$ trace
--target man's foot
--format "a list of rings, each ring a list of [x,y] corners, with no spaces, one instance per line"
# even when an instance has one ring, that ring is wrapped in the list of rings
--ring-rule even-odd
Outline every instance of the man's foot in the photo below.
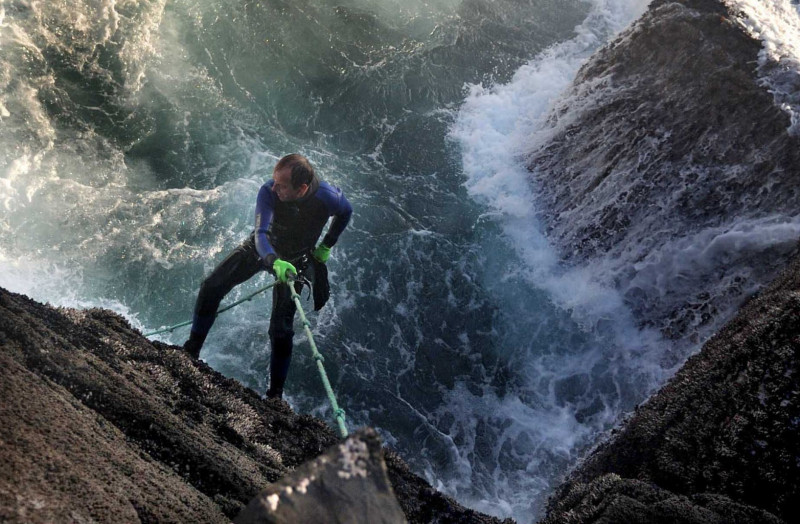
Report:
[[[184,343],[183,348],[192,358],[197,359],[199,358],[200,351],[203,343],[192,337]]]
[[[283,393],[282,389],[275,388],[275,390],[271,387],[267,390],[266,395],[267,399],[282,399],[282,393]]]

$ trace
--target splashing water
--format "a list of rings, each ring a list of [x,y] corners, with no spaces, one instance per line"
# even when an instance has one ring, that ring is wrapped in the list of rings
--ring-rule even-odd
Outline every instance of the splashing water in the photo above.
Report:
[[[657,333],[636,327],[620,292],[607,281],[618,267],[564,267],[536,222],[535,189],[528,186],[523,154],[540,136],[539,124],[587,56],[643,12],[647,2],[628,0],[452,0],[404,2],[402,7],[376,0],[299,2],[111,1],[69,3],[6,1],[0,12],[0,285],[58,305],[109,307],[145,331],[188,319],[201,278],[251,231],[254,196],[280,155],[297,150],[307,155],[325,179],[343,187],[357,212],[329,262],[334,293],[328,306],[313,317],[314,333],[350,425],[371,424],[418,472],[463,503],[489,513],[528,521],[539,515],[551,487],[597,437],[673,372],[676,361],[664,362],[665,344]],[[214,368],[263,393],[266,385],[268,299],[262,297],[219,318],[201,356]],[[294,408],[330,418],[314,366],[299,335],[286,393]],[[654,268],[669,265],[672,254],[688,247],[677,242],[641,262]],[[778,239],[797,234],[794,224],[764,224]],[[267,281],[266,273],[231,293],[231,302]],[[718,245],[742,240],[732,231],[708,231]],[[186,335],[176,331],[161,340],[180,344]]]

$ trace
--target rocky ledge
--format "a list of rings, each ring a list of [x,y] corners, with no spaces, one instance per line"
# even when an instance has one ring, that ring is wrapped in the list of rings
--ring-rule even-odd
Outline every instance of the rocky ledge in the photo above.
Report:
[[[11,522],[227,522],[239,516],[238,522],[282,522],[253,517],[254,507],[267,506],[311,477],[335,479],[316,491],[336,492],[339,473],[324,473],[324,465],[337,459],[321,457],[317,464],[303,464],[329,449],[352,455],[355,448],[374,456],[377,437],[369,431],[360,443],[343,445],[324,422],[294,413],[284,401],[268,401],[174,347],[148,341],[114,313],[104,310],[57,309],[0,289],[0,521]],[[607,522],[760,523],[793,522],[800,509],[800,262],[798,257],[772,285],[746,303],[736,318],[708,342],[661,391],[634,412],[630,419],[576,469],[551,500],[544,524]],[[415,476],[395,453],[384,451],[386,472],[406,519],[411,522],[497,522],[493,518],[465,509]],[[385,487],[378,482],[379,497],[391,508]],[[281,506],[281,511],[297,511],[295,502]]]
[[[258,394],[186,355],[180,348],[147,340],[118,315],[106,310],[57,309],[0,288],[0,522],[230,522],[259,494],[329,448],[339,448],[339,438],[323,421],[295,414],[285,402],[262,399]],[[388,450],[383,453],[390,483],[408,522],[498,522],[492,518],[461,507],[416,476],[397,455]],[[353,444],[374,450],[376,436]]]
[[[337,453],[375,455],[377,436],[368,432],[357,443],[342,444],[325,422],[296,414],[283,401],[269,401],[171,346],[148,341],[114,313],[104,310],[57,309],[0,289],[0,521],[11,522],[228,522],[238,516],[237,522],[286,522],[258,517],[257,508],[276,505],[291,519],[302,503],[274,504],[313,476],[327,484],[306,490],[333,494],[341,472],[324,472]],[[800,511],[800,262],[798,257],[774,283],[743,306],[737,317],[707,343],[662,390],[634,412],[630,419],[577,468],[551,499],[544,524],[608,522],[619,523],[792,523]],[[465,509],[414,475],[397,455],[384,449],[385,469],[405,518],[411,522],[497,522],[490,517]],[[376,486],[381,509],[394,507],[383,481]],[[327,450],[317,463],[305,463]],[[356,492],[368,491],[357,483]]]
[[[321,464],[302,464],[329,449],[343,448],[333,431],[323,421],[295,414],[284,401],[268,401],[173,347],[148,341],[114,313],[104,310],[57,309],[0,289],[0,521],[11,522],[228,522],[239,514],[239,522],[270,522],[253,517],[253,510],[305,481],[291,476],[324,477]],[[800,510],[800,262],[798,257],[772,285],[746,303],[734,320],[706,344],[661,391],[634,412],[630,419],[577,468],[552,498],[544,524],[607,522],[744,523],[793,522]],[[395,453],[384,451],[387,474],[406,519],[411,522],[497,522],[493,519],[462,507],[415,476]],[[376,436],[368,433],[359,446],[374,455]]]

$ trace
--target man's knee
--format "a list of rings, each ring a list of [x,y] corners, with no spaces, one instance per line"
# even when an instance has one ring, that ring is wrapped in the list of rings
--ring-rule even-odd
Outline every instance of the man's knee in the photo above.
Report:
[[[221,298],[225,296],[229,290],[230,286],[225,281],[225,279],[214,273],[205,278],[201,284],[199,292],[200,296],[209,297]]]
[[[292,339],[294,335],[293,324],[295,314],[295,310],[290,307],[280,307],[280,302],[277,307],[273,310],[270,320],[269,328],[268,332],[271,339]]]
[[[294,335],[294,331],[291,323],[281,322],[271,322],[268,332],[271,340],[287,340],[292,341]]]
[[[292,337],[286,337],[282,336],[280,337],[270,336],[270,345],[273,356],[277,356],[283,358],[291,357],[293,346],[293,341]]]

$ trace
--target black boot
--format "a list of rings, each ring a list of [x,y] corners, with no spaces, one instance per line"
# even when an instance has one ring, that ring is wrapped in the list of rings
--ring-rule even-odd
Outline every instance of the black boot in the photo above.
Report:
[[[206,337],[205,335],[201,335],[195,332],[191,332],[190,337],[184,344],[183,348],[189,355],[195,359],[198,359],[203,344]]]
[[[266,397],[269,399],[282,399],[282,395],[283,393],[282,388],[277,389],[273,389],[272,385],[266,392]]]

